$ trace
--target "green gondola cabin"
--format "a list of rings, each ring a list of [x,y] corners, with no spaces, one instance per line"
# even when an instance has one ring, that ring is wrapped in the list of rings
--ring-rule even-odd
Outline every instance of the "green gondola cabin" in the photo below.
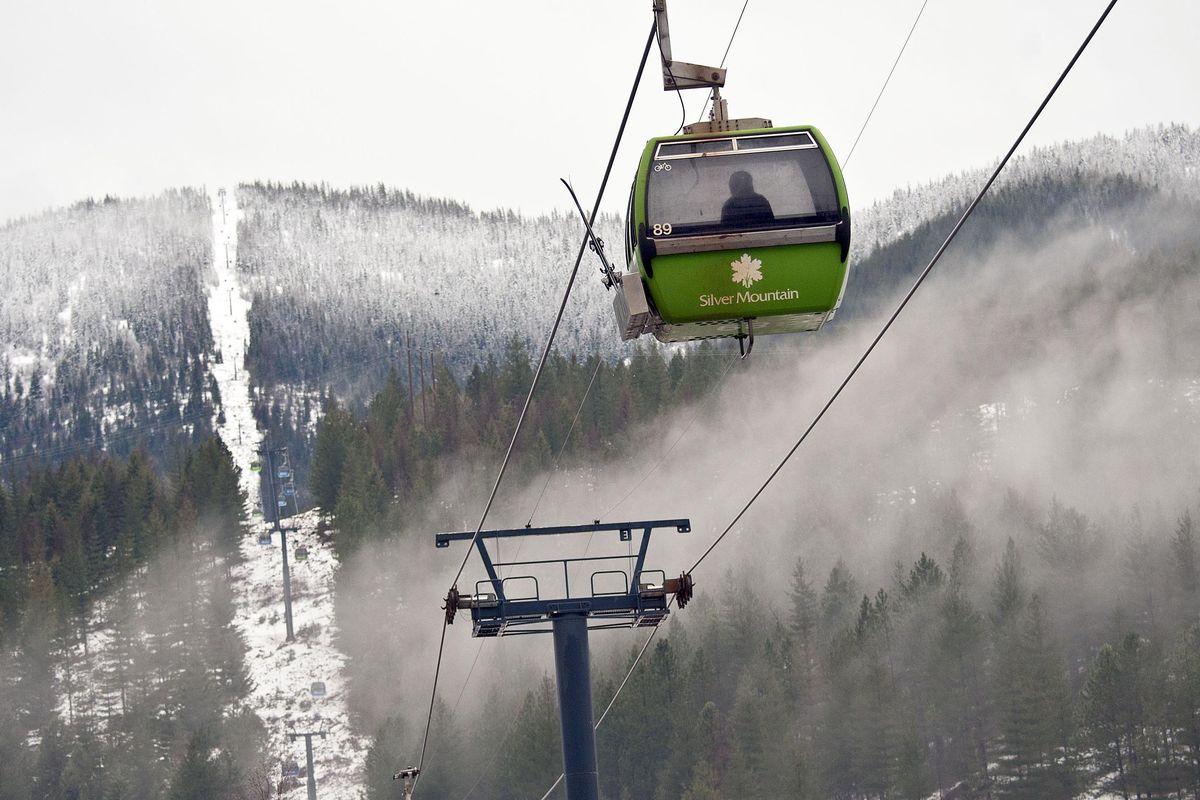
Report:
[[[651,138],[643,151],[627,208],[626,253],[628,271],[621,279],[614,305],[622,338],[629,340],[648,332],[665,342],[817,330],[834,316],[846,285],[850,239],[849,201],[841,171],[827,142],[813,125]]]

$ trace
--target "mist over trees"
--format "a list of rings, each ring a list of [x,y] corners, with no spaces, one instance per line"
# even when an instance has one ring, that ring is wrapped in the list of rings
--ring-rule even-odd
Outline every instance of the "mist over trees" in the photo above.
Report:
[[[1129,517],[1098,521],[1060,504],[1035,509],[1010,493],[998,518],[978,519],[948,494],[906,521],[914,537],[926,540],[935,529],[954,532],[948,549],[894,565],[894,577],[883,586],[863,584],[856,563],[816,564],[798,550],[788,593],[766,590],[756,565],[706,569],[696,599],[661,632],[598,735],[602,796],[662,798],[928,798],[938,791],[959,798],[1075,798],[1099,790],[1118,797],[1195,798],[1200,790],[1200,607],[1194,566],[1198,548],[1190,509],[1181,510],[1174,525],[1146,530],[1136,546],[1123,542]],[[428,779],[436,797],[480,796],[505,800],[541,796],[561,771],[553,678],[531,679],[531,688],[514,700],[495,676],[479,716],[439,713]],[[380,723],[370,761],[399,764],[419,747],[419,731],[392,718]],[[632,662],[636,646],[594,669],[596,714],[601,713]],[[1074,538],[1082,525],[1092,537],[1086,559],[1065,565],[1052,543]],[[381,773],[368,773],[368,798],[398,797]],[[1006,537],[997,560],[981,561],[977,545],[983,537]],[[1157,588],[1158,600],[1147,606],[1147,583]],[[791,528],[800,542],[805,527]]]
[[[413,505],[424,502],[451,477],[483,485],[507,447],[532,379],[531,354],[514,338],[500,357],[474,366],[461,387],[447,368],[439,366],[431,389],[410,397],[396,371],[389,374],[383,390],[372,399],[362,417],[330,400],[317,427],[308,485],[313,499],[331,519],[336,546],[343,557],[350,555],[364,539],[385,537],[404,526],[403,519]],[[705,396],[737,357],[728,346],[706,343],[687,356],[678,352],[668,361],[647,347],[638,348],[629,360],[610,364],[594,356],[585,360],[555,352],[544,370],[538,401],[531,406],[511,468],[514,482],[556,468],[592,467],[598,458],[613,460],[636,450],[635,428],[662,418],[664,409],[684,410]]]
[[[241,702],[248,689],[242,640],[232,627],[234,604],[229,576],[243,531],[242,495],[230,454],[218,439],[210,439],[182,454],[169,479],[162,478],[141,449],[124,461],[105,456],[71,459],[58,467],[35,470],[0,492],[0,798],[248,798],[251,785],[269,785],[260,748],[261,723]]]
[[[599,734],[603,796],[610,798],[945,798],[1200,797],[1200,584],[1194,451],[1200,419],[1200,242],[1195,231],[1197,134],[1164,127],[1032,153],[994,193],[881,353],[808,449],[700,575],[696,600],[663,629]],[[0,304],[5,349],[0,359],[0,675],[0,798],[264,797],[278,785],[252,708],[228,578],[244,530],[236,470],[224,446],[203,436],[220,405],[204,293],[211,260],[211,208],[190,189],[147,200],[93,202],[0,227],[0,268],[12,289]],[[238,271],[253,299],[249,356],[259,425],[291,450],[305,498],[320,506],[342,566],[337,589],[338,632],[355,726],[373,740],[362,781],[369,798],[398,797],[391,775],[420,751],[430,645],[420,626],[437,616],[446,562],[426,557],[432,525],[472,526],[516,422],[554,298],[580,241],[573,216],[484,212],[386,187],[244,184]],[[566,338],[549,362],[496,513],[497,523],[523,525],[547,471],[557,465],[542,513],[593,519],[647,481],[627,511],[683,503],[711,529],[802,422],[868,328],[926,261],[980,177],[967,173],[856,213],[855,257],[845,307],[820,337],[762,339],[743,370],[728,345],[667,348],[616,343],[604,294],[591,284],[572,301]],[[561,769],[555,692],[539,656],[483,651],[469,693],[441,692],[422,791],[431,797],[537,798]],[[603,709],[631,663],[630,639],[594,643],[595,703]],[[620,259],[617,220],[603,219],[612,257]],[[98,445],[112,454],[68,458]],[[470,662],[447,665],[461,681]]]
[[[599,734],[604,797],[931,797],[1082,797],[1101,790],[1122,797],[1196,797],[1195,659],[1200,611],[1192,586],[1198,414],[1200,256],[1194,200],[1118,176],[1101,177],[1073,170],[1007,186],[970,236],[960,241],[880,355],[797,460],[698,579],[697,599],[662,633]],[[779,430],[801,429],[863,347],[864,325],[890,306],[954,220],[947,213],[860,263],[856,302],[817,346],[761,352],[672,458],[638,509],[687,508],[719,531],[776,453],[787,448]],[[541,796],[560,771],[552,687],[542,682],[546,661],[488,641],[469,672],[477,643],[452,645],[449,686],[436,709],[429,782],[448,796],[509,797]],[[396,525],[391,540],[348,560],[340,594],[358,615],[396,621],[395,644],[344,621],[352,677],[376,705],[359,707],[363,725],[378,732],[370,763],[405,763],[419,747],[424,720],[398,710],[419,702],[385,666],[437,646],[413,615],[437,621],[430,604],[445,587],[425,573],[440,562],[420,556],[430,527]],[[630,437],[648,446],[627,462],[601,460],[597,473],[624,471],[674,442],[651,424]],[[630,660],[596,666],[596,710],[603,709]],[[587,490],[559,487],[553,508],[578,519],[595,505]],[[519,526],[531,494],[510,486],[521,496],[488,527]],[[425,513],[436,520],[452,517],[459,497],[443,491]],[[391,786],[369,777],[371,797],[390,797]],[[513,674],[525,674],[526,691],[511,693]],[[468,673],[476,676],[462,701],[457,689]]]

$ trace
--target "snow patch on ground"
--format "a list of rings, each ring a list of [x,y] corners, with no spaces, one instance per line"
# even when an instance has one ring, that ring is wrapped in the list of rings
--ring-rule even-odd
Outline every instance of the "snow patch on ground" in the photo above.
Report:
[[[209,317],[215,348],[220,354],[220,362],[211,364],[211,371],[218,384],[225,421],[213,424],[218,434],[232,453],[235,463],[242,469],[241,482],[250,511],[259,506],[259,481],[250,467],[262,442],[255,423],[249,376],[244,367],[250,336],[249,319],[250,301],[243,293],[237,277],[237,224],[242,215],[236,204],[236,192],[216,188],[210,197],[214,213],[213,265],[217,281],[210,287],[208,297]]]
[[[118,660],[113,652],[115,608],[112,596],[99,599],[93,604],[88,621],[82,630],[85,639],[76,640],[62,650],[62,657],[55,666],[56,682],[62,691],[56,711],[63,721],[73,725],[76,712],[89,712],[95,721],[96,733],[107,731],[111,717],[121,711],[121,696],[112,679]],[[145,575],[142,567],[127,579],[136,582]],[[139,643],[144,645],[148,637],[142,635]]]
[[[317,536],[318,512],[311,511],[283,521],[287,536],[293,600],[294,643],[286,642],[282,587],[282,555],[279,533],[272,533],[270,547],[257,544],[259,535],[272,529],[268,524],[257,525],[240,547],[245,561],[232,571],[238,606],[234,622],[247,644],[246,661],[254,688],[247,700],[268,730],[267,748],[277,767],[290,760],[305,766],[305,740],[288,740],[289,732],[325,731],[324,739],[313,737],[314,768],[319,796],[328,800],[358,800],[368,741],[354,733],[350,725],[341,673],[346,658],[335,646],[333,587],[338,564],[330,546]],[[305,797],[303,780],[284,792],[284,797]],[[313,682],[324,682],[325,697],[312,697]],[[296,561],[298,547],[307,548],[307,560]]]

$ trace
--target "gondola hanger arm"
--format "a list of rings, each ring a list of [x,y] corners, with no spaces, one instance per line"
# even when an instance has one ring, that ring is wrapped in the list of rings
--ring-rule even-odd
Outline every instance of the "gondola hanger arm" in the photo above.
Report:
[[[662,58],[664,90],[669,91],[698,88],[719,88],[725,86],[726,69],[695,64],[673,60],[668,23],[666,0],[653,0],[653,9],[655,13],[658,41]]]

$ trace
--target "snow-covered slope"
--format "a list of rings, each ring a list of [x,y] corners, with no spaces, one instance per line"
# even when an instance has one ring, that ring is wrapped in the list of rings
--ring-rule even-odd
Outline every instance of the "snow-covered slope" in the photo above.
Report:
[[[293,760],[304,767],[305,740],[288,738],[291,732],[324,731],[325,737],[314,740],[314,771],[322,797],[340,800],[359,798],[358,786],[366,745],[350,732],[339,672],[344,659],[334,645],[333,592],[337,563],[328,544],[316,538],[317,516],[312,512],[285,521],[286,527],[297,529],[289,535],[295,641],[287,642],[283,616],[281,547],[278,533],[272,537],[272,546],[260,546],[257,539],[271,527],[261,523],[242,542],[243,563],[234,568],[232,578],[237,600],[234,624],[247,644],[246,662],[253,688],[247,702],[268,730],[267,748],[272,768]],[[250,333],[248,318],[250,303],[242,291],[237,272],[237,224],[241,215],[234,192],[221,189],[213,193],[214,264],[218,281],[209,291],[210,324],[221,359],[211,368],[221,393],[223,418],[216,420],[216,428],[241,470],[241,480],[252,511],[260,504],[258,474],[251,468],[263,439],[254,420],[249,376],[244,364]],[[304,796],[303,783],[289,782],[284,796]],[[313,697],[313,682],[324,683],[325,697]],[[300,546],[308,552],[305,561],[296,558]]]
[[[1121,175],[1194,199],[1200,196],[1200,133],[1181,124],[1138,129],[1130,132],[1120,139],[1102,134],[1086,140],[1060,143],[1051,147],[1035,148],[1014,158],[999,180],[1001,186],[1046,176],[1060,177],[1080,172],[1100,177]],[[855,211],[852,261],[856,261],[938,215],[964,207],[977,194],[994,167],[990,165],[918,186],[897,189],[889,199]]]
[[[236,270],[237,248],[237,223],[242,215],[236,204],[236,193],[220,188],[210,196],[213,209],[213,264],[217,279],[216,284],[209,287],[208,298],[209,322],[218,355],[211,367],[211,374],[216,379],[221,396],[221,413],[214,422],[214,427],[241,469],[241,488],[246,492],[248,505],[255,509],[259,503],[259,486],[251,467],[262,440],[254,419],[249,374],[245,367],[245,355],[250,339],[248,316],[250,305],[241,288]]]
[[[145,199],[90,201],[0,226],[0,418],[0,461],[16,467],[48,452],[50,458],[98,449],[127,452],[136,434],[151,451],[164,456],[186,441],[208,418],[209,401],[203,379],[210,342],[203,300],[210,252],[207,202],[201,192],[182,188]]]
[[[489,355],[497,356],[513,338],[535,347],[543,341],[579,246],[581,227],[575,214],[524,215],[508,211],[478,212],[452,201],[418,197],[399,189],[380,187],[337,189],[324,185],[249,184],[239,187],[244,241],[237,269],[255,303],[251,315],[256,335],[250,353],[260,385],[274,389],[284,384],[308,393],[330,385],[342,399],[377,389],[389,367],[405,372],[410,346],[417,359],[442,358],[461,376]],[[1119,176],[1183,195],[1200,196],[1200,134],[1182,126],[1140,129],[1120,139],[1104,136],[1032,150],[1017,157],[1007,168],[1000,185],[1084,175],[1097,178]],[[859,266],[870,253],[946,212],[963,207],[984,184],[990,165],[918,187],[899,189],[891,199],[868,207],[855,207],[852,263]],[[563,349],[617,357],[630,352],[613,334],[611,295],[598,285],[596,256],[587,252],[558,342]],[[621,220],[605,214],[599,224],[611,261],[623,261]]]
[[[346,657],[336,649],[333,592],[338,565],[331,548],[316,535],[318,515],[314,510],[285,521],[286,527],[297,529],[288,533],[295,641],[286,642],[282,594],[282,556],[278,534],[273,535],[270,547],[257,544],[257,535],[271,528],[260,524],[242,545],[243,563],[232,572],[238,600],[234,623],[247,643],[246,661],[254,687],[247,701],[268,730],[267,749],[279,765],[290,760],[305,767],[305,740],[289,740],[289,732],[325,731],[324,738],[313,738],[314,770],[320,797],[330,800],[355,800],[359,798],[367,741],[353,732],[349,723],[341,672]],[[304,797],[303,781],[289,785],[283,797]],[[324,683],[325,697],[313,697],[313,683]],[[307,560],[295,561],[298,547],[307,548]]]

